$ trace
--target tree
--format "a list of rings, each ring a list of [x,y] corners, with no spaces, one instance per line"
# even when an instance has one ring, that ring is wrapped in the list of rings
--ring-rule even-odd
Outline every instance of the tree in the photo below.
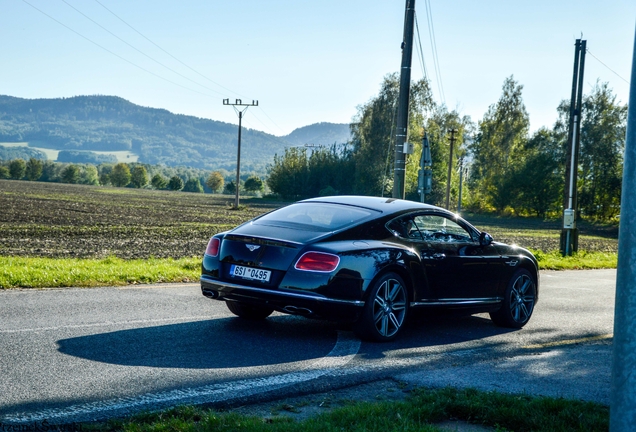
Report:
[[[245,182],[244,187],[246,191],[251,193],[260,192],[264,189],[264,184],[261,178],[255,175],[253,175],[248,178]]]
[[[28,180],[33,181],[37,181],[42,176],[43,166],[43,162],[38,159],[34,158],[30,158],[26,165],[26,176]]]
[[[182,190],[184,187],[184,182],[179,176],[175,175],[170,178],[167,187],[169,190],[178,191]]]
[[[186,182],[183,188],[183,192],[203,193],[204,191],[199,178],[191,178],[186,181]]]
[[[560,208],[564,181],[564,169],[562,152],[563,144],[557,132],[542,128],[536,132],[526,144],[523,154],[523,160],[516,164],[511,177],[511,187],[514,191],[515,199],[512,203],[517,211],[531,212],[540,217],[545,217],[551,211],[557,212]]]
[[[273,164],[269,169],[269,175],[267,181],[269,188],[275,193],[280,194],[283,198],[287,199],[307,196],[306,186],[308,170],[307,149],[303,148],[291,147],[285,149],[284,156],[275,155]],[[230,193],[228,188],[229,184],[224,189]],[[231,182],[234,190],[235,186],[234,182]]]
[[[62,181],[65,183],[75,184],[79,182],[80,176],[80,170],[78,166],[73,164],[69,164],[62,172]]]
[[[117,187],[124,187],[128,185],[131,181],[131,173],[129,168],[127,164],[123,163],[117,163],[112,169],[109,175],[109,179],[112,184]]]
[[[26,162],[22,159],[13,159],[9,164],[9,169],[10,175],[12,179],[20,180],[20,179],[24,178],[26,170]]]
[[[0,165],[0,179],[8,179],[11,177],[9,169],[5,166]]]
[[[513,202],[514,196],[512,174],[515,168],[515,163],[520,161],[527,138],[529,126],[529,117],[522,99],[522,93],[523,86],[517,83],[512,76],[505,80],[501,97],[497,103],[490,106],[483,119],[479,123],[479,130],[477,138],[471,147],[473,159],[470,184],[487,206],[493,207],[500,213]]]
[[[83,184],[94,185],[99,185],[99,177],[97,168],[93,165],[85,165],[80,173],[80,178],[79,182]]]
[[[622,182],[623,155],[625,143],[627,111],[627,106],[618,104],[615,96],[609,88],[607,83],[599,84],[598,82],[590,94],[584,97],[582,109],[581,141],[580,156],[580,179],[579,206],[585,215],[602,220],[606,220],[619,214]]]
[[[145,186],[148,182],[148,177],[147,172],[145,166],[138,165],[132,168],[131,174],[131,178],[130,183],[136,188],[141,188]]]
[[[168,181],[165,177],[158,173],[152,177],[151,182],[152,186],[156,189],[163,189],[167,187]]]
[[[223,176],[219,171],[215,171],[208,176],[206,180],[206,185],[210,188],[213,193],[222,191],[224,186],[224,180]]]
[[[222,193],[229,194],[235,194],[236,192],[236,184],[234,180],[229,181],[231,182],[225,184],[224,192]],[[244,185],[242,181],[239,185],[239,192],[240,192],[244,189]]]
[[[389,193],[392,187],[392,178],[390,174],[394,161],[394,151],[395,127],[399,90],[399,76],[395,73],[386,76],[382,82],[379,94],[367,103],[358,107],[358,112],[354,118],[351,127],[353,150],[353,157],[355,161],[354,189],[356,193],[367,195],[381,195]],[[407,135],[411,142],[421,141],[422,133],[422,127],[427,112],[433,109],[434,105],[428,82],[424,79],[411,84],[409,107],[409,129]],[[411,177],[412,183],[413,175],[417,177],[417,170]]]

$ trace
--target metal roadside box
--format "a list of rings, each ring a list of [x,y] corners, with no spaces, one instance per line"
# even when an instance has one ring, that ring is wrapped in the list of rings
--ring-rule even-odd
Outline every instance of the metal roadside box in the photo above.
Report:
[[[566,229],[576,229],[575,210],[573,209],[565,209],[564,211],[563,224],[563,228]]]

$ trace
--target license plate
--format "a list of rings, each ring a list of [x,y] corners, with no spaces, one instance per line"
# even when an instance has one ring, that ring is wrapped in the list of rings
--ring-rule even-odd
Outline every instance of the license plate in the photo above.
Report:
[[[235,265],[232,265],[230,271],[230,276],[243,278],[244,279],[255,280],[263,282],[269,282],[271,274],[271,271],[253,268]]]

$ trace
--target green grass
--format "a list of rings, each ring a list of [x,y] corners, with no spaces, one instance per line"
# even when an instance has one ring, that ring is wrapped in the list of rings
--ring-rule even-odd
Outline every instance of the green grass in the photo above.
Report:
[[[435,424],[449,419],[462,421],[493,428],[498,431],[606,431],[609,427],[609,408],[596,403],[523,395],[512,395],[468,389],[462,390],[446,388],[442,389],[416,389],[405,401],[393,402],[346,402],[340,407],[303,421],[296,421],[283,415],[265,419],[259,417],[238,415],[234,413],[222,413],[194,407],[181,407],[158,413],[141,415],[128,419],[86,426],[86,430],[142,432],[149,431],[227,431],[274,432],[399,431],[437,431]]]
[[[115,286],[133,284],[143,284],[165,282],[191,282],[199,279],[200,273],[201,257],[175,259],[158,259],[154,258],[125,260],[114,257],[110,257],[102,259],[83,259],[67,258],[63,259],[23,257],[12,257],[0,256],[0,289],[20,287],[36,288],[49,287],[72,287]]]
[[[617,268],[618,255],[616,252],[590,252],[582,251],[575,253],[571,256],[563,257],[559,251],[545,252],[534,250],[533,253],[538,260],[540,269],[545,270],[567,270]]]
[[[175,259],[169,258],[132,259],[126,260],[114,257],[99,259],[56,258],[0,256],[0,289],[14,288],[73,287],[113,286],[120,285],[197,281],[200,275],[201,257],[196,257]],[[558,251],[548,253],[533,251],[542,270],[588,269],[617,268],[617,253],[591,252],[580,252],[570,257],[562,257]]]

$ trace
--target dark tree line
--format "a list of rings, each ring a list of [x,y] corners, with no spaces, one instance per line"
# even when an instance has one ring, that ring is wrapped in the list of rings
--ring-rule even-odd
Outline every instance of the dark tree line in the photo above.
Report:
[[[557,109],[558,118],[552,128],[542,128],[530,134],[530,121],[522,97],[523,87],[511,76],[504,81],[500,99],[492,105],[477,124],[433,101],[428,83],[424,80],[412,83],[409,110],[408,140],[415,145],[415,153],[406,159],[406,199],[418,200],[417,181],[423,133],[428,134],[433,162],[433,189],[425,201],[438,205],[444,205],[448,168],[451,163],[451,203],[457,203],[459,191],[459,173],[456,169],[460,158],[469,169],[469,176],[464,183],[462,207],[477,211],[536,215],[542,217],[559,215],[562,210],[567,141],[569,101],[563,101]],[[296,147],[286,149],[283,155],[277,155],[269,169],[268,187],[283,198],[296,198],[335,194],[353,194],[389,196],[392,192],[395,127],[398,93],[398,75],[392,74],[384,78],[377,96],[359,107],[351,125],[351,141],[348,146],[312,150]],[[579,207],[585,217],[606,220],[616,216],[620,210],[622,163],[626,126],[627,107],[618,103],[608,84],[598,84],[584,97],[581,128],[581,145],[578,172]],[[450,160],[449,132],[452,128],[457,130],[453,159]]]

